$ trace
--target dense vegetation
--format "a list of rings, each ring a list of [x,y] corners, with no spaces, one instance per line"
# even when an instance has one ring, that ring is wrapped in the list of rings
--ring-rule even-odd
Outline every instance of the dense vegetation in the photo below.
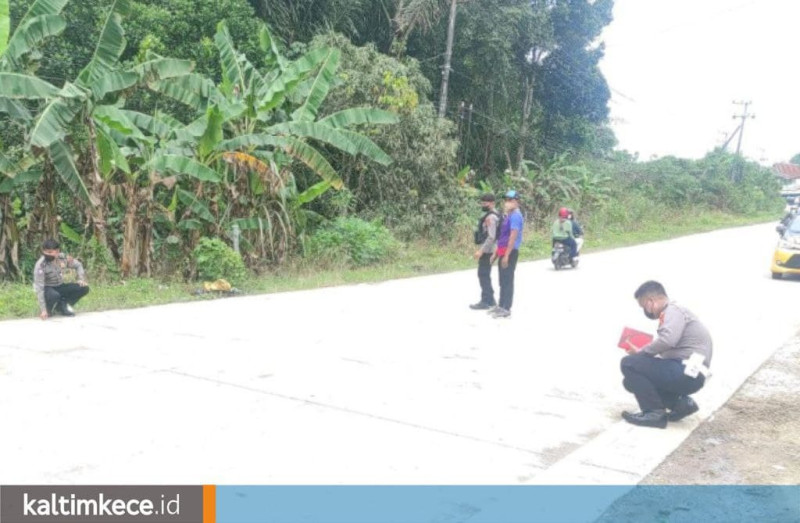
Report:
[[[467,236],[478,192],[516,188],[525,195],[524,209],[534,227],[543,225],[559,205],[572,205],[591,226],[627,229],[690,209],[745,215],[778,209],[777,183],[769,170],[717,150],[698,161],[670,158],[642,162],[623,152],[613,152],[615,141],[608,124],[609,88],[597,65],[604,51],[597,38],[612,18],[612,0],[487,0],[458,3],[445,118],[437,117],[450,0],[340,0],[300,2],[285,0],[0,0],[0,279],[27,279],[44,237],[57,237],[89,264],[94,277],[170,276],[211,278],[226,274],[212,263],[217,258],[235,280],[245,276],[223,244],[238,244],[245,266],[259,273],[304,258],[359,267],[384,261],[403,247],[398,241],[449,241]]]

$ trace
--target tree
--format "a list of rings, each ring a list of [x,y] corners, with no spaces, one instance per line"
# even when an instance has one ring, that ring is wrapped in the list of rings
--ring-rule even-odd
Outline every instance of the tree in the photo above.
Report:
[[[591,136],[607,122],[610,90],[598,66],[604,52],[604,45],[596,43],[603,29],[612,19],[613,0],[599,0],[592,2],[585,0],[555,0],[551,14],[554,47],[550,55],[545,59],[542,77],[537,89],[537,97],[543,109],[542,133],[545,147],[590,151],[590,145],[600,145],[604,149],[608,147],[608,143],[593,141]]]
[[[352,196],[350,209],[369,217],[379,217],[401,235],[408,238],[422,235],[439,237],[449,232],[441,224],[459,221],[464,204],[464,195],[457,179],[456,151],[457,147],[453,126],[449,121],[438,119],[429,95],[432,87],[414,60],[396,58],[380,53],[374,45],[357,47],[341,36],[329,35],[316,38],[312,45],[336,47],[342,54],[342,63],[337,83],[321,110],[326,115],[354,105],[374,106],[398,114],[399,124],[364,130],[394,161],[392,165],[369,164],[334,152],[330,158]]]
[[[29,59],[46,40],[61,33],[66,26],[60,14],[67,0],[40,0],[33,3],[10,35],[10,15],[7,1],[0,4],[0,80],[4,90],[0,94],[0,114],[4,114],[4,131],[13,130],[24,136],[33,118],[27,104],[56,97],[60,92],[55,86],[30,74],[31,63]],[[32,170],[39,162],[24,151],[18,138],[13,137],[14,147],[0,149],[0,213],[0,277],[20,272],[20,233],[16,221],[17,217],[12,198],[24,183],[38,181],[42,174],[41,170]],[[51,215],[56,214],[52,198],[47,208]]]
[[[260,72],[236,47],[225,23],[221,21],[215,36],[222,72],[221,82],[217,85],[202,75],[194,74],[152,82],[150,89],[181,102],[195,112],[195,120],[187,125],[146,164],[148,168],[162,175],[174,173],[191,175],[198,183],[187,186],[178,180],[174,201],[183,205],[184,211],[176,225],[184,230],[197,231],[211,228],[216,235],[227,234],[234,223],[259,245],[258,257],[280,261],[287,254],[297,236],[298,208],[331,188],[341,189],[343,182],[321,151],[309,144],[309,140],[354,156],[360,155],[384,165],[391,163],[391,158],[367,137],[350,129],[357,125],[395,123],[398,119],[391,113],[368,108],[347,108],[322,118],[320,109],[333,83],[340,56],[339,50],[324,47],[313,49],[296,60],[288,61],[282,56],[266,26],[261,28],[260,39],[266,62],[272,66]],[[292,174],[292,158],[322,179],[299,193]]]
[[[364,19],[379,6],[372,0],[316,0],[301,2],[293,0],[250,0],[250,4],[278,38],[289,45],[298,42],[310,42],[316,35],[330,31],[343,33],[355,38],[362,34],[367,25]],[[380,9],[376,10],[383,16]]]
[[[602,45],[595,44],[601,31],[611,20],[611,0],[482,0],[459,3],[446,115],[458,125],[460,163],[474,166],[481,177],[496,176],[505,169],[516,169],[522,156],[541,161],[567,150],[606,155],[616,142],[607,125],[609,89],[597,65],[602,55]],[[354,44],[374,43],[382,53],[417,58],[427,79],[438,88],[442,71],[441,55],[446,48],[447,18],[442,16],[451,2],[440,0],[358,0],[336,8],[339,2],[291,2],[284,0],[265,2],[258,0],[259,12],[272,25],[268,12],[279,16],[273,26],[279,34],[293,42],[306,40],[309,34],[334,30],[344,32]],[[550,55],[541,66],[530,58],[534,49],[551,51]],[[442,93],[434,93],[433,99],[443,99]]]
[[[187,74],[193,68],[190,62],[158,57],[133,69],[123,70],[118,62],[126,46],[121,20],[130,10],[129,0],[114,0],[107,11],[96,46],[89,62],[78,75],[74,82],[66,82],[59,95],[44,108],[31,129],[30,144],[33,148],[47,150],[53,164],[77,197],[86,204],[92,217],[92,226],[100,246],[111,246],[113,251],[118,252],[116,246],[109,243],[107,231],[107,200],[109,196],[109,177],[116,168],[127,170],[127,164],[112,136],[119,128],[130,129],[115,107],[120,93],[135,86],[140,80],[159,81]],[[85,181],[75,166],[67,139],[71,133],[70,124],[77,118],[78,125],[88,131],[87,157],[91,175]]]
[[[162,55],[193,61],[196,72],[210,76],[216,82],[222,77],[214,39],[218,22],[224,20],[232,36],[238,43],[239,51],[245,54],[257,69],[265,66],[259,42],[260,24],[251,5],[245,0],[134,0],[131,5],[131,13],[126,22],[126,32],[129,42],[127,50],[120,59],[130,61],[148,50]]]

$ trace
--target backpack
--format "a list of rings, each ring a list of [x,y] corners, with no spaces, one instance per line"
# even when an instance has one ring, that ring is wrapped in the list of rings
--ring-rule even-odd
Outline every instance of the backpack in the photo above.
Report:
[[[499,238],[502,224],[503,222],[503,217],[495,211],[490,211],[484,215],[479,219],[477,227],[474,233],[474,240],[475,244],[479,245],[484,243],[488,237],[488,233],[484,229],[483,225],[488,216],[492,214],[497,217],[497,223],[496,227],[495,238]]]

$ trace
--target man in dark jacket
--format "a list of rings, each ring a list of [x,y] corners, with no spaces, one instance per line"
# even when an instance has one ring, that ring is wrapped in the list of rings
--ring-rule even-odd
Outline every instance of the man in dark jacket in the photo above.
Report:
[[[495,209],[495,196],[491,194],[483,194],[480,199],[483,213],[475,233],[475,243],[480,246],[474,254],[474,258],[478,261],[478,277],[481,290],[481,298],[479,302],[470,305],[470,309],[479,310],[491,309],[496,306],[491,279],[492,258],[495,250],[497,238],[496,239],[499,216]]]

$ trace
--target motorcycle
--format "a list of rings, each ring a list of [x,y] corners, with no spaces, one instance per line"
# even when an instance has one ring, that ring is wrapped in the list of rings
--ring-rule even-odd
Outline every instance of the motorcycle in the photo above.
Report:
[[[579,260],[571,258],[570,251],[568,246],[556,240],[553,245],[551,256],[551,260],[556,271],[570,265],[573,268],[577,268]],[[579,254],[583,243],[583,238],[576,238],[578,249]]]

